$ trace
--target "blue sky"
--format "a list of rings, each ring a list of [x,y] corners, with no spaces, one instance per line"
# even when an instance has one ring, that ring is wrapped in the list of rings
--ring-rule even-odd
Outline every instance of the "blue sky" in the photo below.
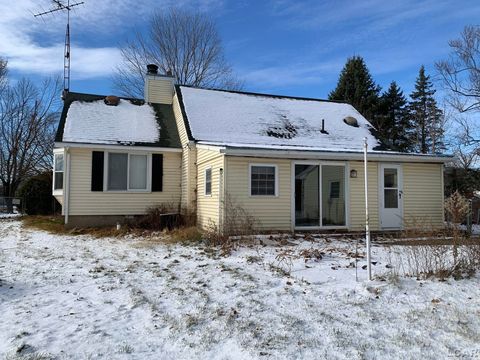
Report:
[[[245,90],[299,96],[326,98],[335,85],[340,71],[348,56],[359,55],[364,57],[376,81],[384,88],[393,80],[397,81],[407,94],[411,91],[420,65],[425,64],[428,73],[434,75],[434,62],[449,55],[448,40],[457,38],[465,25],[480,23],[480,0],[448,1],[444,0],[426,1],[389,1],[385,0],[313,1],[273,0],[258,1],[198,0],[147,0],[143,1],[123,0],[84,0],[85,4],[72,14],[72,91],[95,93],[112,93],[111,75],[120,59],[118,48],[135,29],[143,31],[153,8],[164,10],[173,5],[207,12],[217,22],[227,57],[239,77],[245,81]],[[8,57],[12,79],[24,76],[38,78],[61,72],[63,64],[64,15],[48,16],[43,19],[34,18],[32,14],[51,7],[50,0],[17,0],[16,2],[0,1],[0,56]]]

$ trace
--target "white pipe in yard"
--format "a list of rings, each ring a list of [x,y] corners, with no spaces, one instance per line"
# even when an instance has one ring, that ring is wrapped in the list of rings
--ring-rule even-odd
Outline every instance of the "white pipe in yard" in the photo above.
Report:
[[[367,260],[368,280],[370,281],[372,280],[371,257],[370,231],[369,226],[369,219],[368,196],[368,169],[367,154],[368,146],[367,139],[365,136],[364,141],[364,170],[365,192],[365,220],[366,240],[367,256]]]

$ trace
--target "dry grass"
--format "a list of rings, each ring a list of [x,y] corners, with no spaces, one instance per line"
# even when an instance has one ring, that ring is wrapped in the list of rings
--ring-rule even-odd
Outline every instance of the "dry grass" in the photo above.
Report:
[[[197,227],[193,226],[189,226],[187,227],[183,227],[177,228],[167,232],[167,235],[171,237],[175,242],[194,242],[201,241],[202,239],[202,234],[198,229]]]
[[[25,216],[21,218],[21,219],[25,227],[30,228],[41,230],[56,234],[70,234],[69,230],[66,229],[64,225],[64,221],[63,217],[59,216]]]

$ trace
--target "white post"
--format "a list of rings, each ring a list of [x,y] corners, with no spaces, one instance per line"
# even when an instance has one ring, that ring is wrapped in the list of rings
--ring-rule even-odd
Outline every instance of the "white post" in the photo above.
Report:
[[[368,280],[370,281],[372,280],[371,261],[371,250],[370,237],[369,220],[368,197],[368,171],[367,152],[368,146],[367,139],[365,136],[364,141],[364,170],[365,192],[365,220],[366,240],[367,256],[367,260]]]

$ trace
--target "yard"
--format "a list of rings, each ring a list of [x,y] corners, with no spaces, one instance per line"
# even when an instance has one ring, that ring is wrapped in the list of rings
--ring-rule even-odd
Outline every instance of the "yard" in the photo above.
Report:
[[[364,244],[351,239],[314,236],[271,239],[267,235],[237,247],[229,256],[223,256],[221,251],[198,243],[182,244],[169,243],[162,234],[146,237],[96,238],[89,235],[54,235],[41,231],[24,228],[18,219],[0,219],[0,355],[10,359],[74,358],[83,359],[254,359],[284,358],[313,359],[440,359],[451,358],[480,359],[480,277],[457,280],[419,280],[401,275],[393,262],[399,247],[373,246],[375,282],[367,282],[363,256]]]

